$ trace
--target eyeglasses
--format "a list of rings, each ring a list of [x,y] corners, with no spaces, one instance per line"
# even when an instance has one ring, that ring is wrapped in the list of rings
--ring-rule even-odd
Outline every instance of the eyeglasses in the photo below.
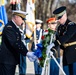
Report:
[[[53,22],[50,24],[57,24],[57,22]]]
[[[50,24],[57,24],[57,22],[53,22],[51,23],[47,23]]]

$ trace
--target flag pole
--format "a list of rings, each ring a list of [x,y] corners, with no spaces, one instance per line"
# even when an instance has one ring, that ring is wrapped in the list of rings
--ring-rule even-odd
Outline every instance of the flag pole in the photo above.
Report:
[[[34,38],[35,50],[37,48],[36,43],[37,45],[36,40],[36,24],[34,22]],[[34,20],[35,18],[35,8],[33,12],[34,12]],[[32,0],[32,1],[34,4],[35,6],[35,0]]]
[[[36,23],[34,26],[34,37],[35,49],[37,48],[36,43],[37,45],[36,40]]]

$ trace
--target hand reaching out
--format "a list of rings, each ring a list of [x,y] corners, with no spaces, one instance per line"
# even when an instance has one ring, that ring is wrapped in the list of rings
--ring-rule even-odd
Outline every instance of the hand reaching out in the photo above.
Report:
[[[34,52],[27,52],[27,56],[30,61],[32,62],[36,60],[37,58],[34,54]]]
[[[47,46],[46,54],[50,52],[48,51],[52,50],[50,49],[55,46],[54,43],[51,43],[51,44]]]

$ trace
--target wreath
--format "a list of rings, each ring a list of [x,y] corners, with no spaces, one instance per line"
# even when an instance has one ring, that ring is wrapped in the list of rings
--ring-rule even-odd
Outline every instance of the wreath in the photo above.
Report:
[[[37,44],[37,49],[35,51],[35,55],[38,57],[40,66],[43,67],[44,65],[44,64],[46,57],[46,53],[47,47],[50,43],[50,40],[53,33],[54,35],[54,31],[50,29],[48,29],[44,31],[41,39],[42,39],[41,42],[42,43]],[[52,41],[53,43],[53,40]]]

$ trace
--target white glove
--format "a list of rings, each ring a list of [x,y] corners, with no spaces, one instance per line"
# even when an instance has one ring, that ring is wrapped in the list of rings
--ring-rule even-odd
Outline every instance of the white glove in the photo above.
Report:
[[[30,57],[27,58],[32,62],[33,62],[37,59],[34,59]]]
[[[34,52],[27,52],[27,56],[30,61],[34,61],[38,58],[34,55]]]
[[[29,57],[33,57],[34,56],[34,52],[27,52],[27,56]]]
[[[54,43],[51,43],[51,44],[47,46],[46,54],[49,53],[51,48],[55,46]]]

